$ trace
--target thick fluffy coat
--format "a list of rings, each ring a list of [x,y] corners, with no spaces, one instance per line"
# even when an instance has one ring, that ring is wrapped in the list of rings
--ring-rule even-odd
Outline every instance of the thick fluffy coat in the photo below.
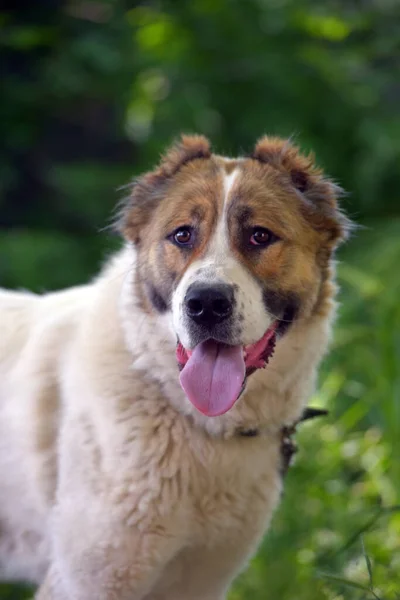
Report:
[[[256,550],[278,502],[282,487],[281,428],[293,424],[300,416],[314,385],[317,366],[327,347],[334,308],[333,251],[346,232],[348,224],[336,207],[337,188],[289,143],[263,137],[250,157],[232,160],[213,155],[205,138],[195,136],[182,139],[165,157],[158,168],[137,181],[121,214],[120,227],[126,240],[125,246],[105,267],[100,276],[89,285],[41,296],[3,291],[0,296],[0,577],[30,580],[41,585],[36,598],[46,600],[222,600],[234,578]],[[225,405],[218,392],[204,398],[189,377],[189,399],[180,385],[178,365],[189,375],[199,349],[214,343],[217,354],[233,348],[250,348],[268,330],[277,343],[266,370],[244,364],[245,374],[240,398]],[[187,294],[198,284],[232,290],[232,300],[224,324],[201,321],[188,311]],[[253,437],[239,435],[246,430],[256,431]]]

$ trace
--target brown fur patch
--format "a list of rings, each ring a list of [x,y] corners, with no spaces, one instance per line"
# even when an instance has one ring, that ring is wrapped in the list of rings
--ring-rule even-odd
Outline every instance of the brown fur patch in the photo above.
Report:
[[[141,280],[145,286],[150,282],[169,308],[171,292],[190,264],[205,252],[222,207],[223,187],[221,173],[212,160],[202,162],[186,164],[185,168],[178,172],[168,186],[167,198],[154,207],[151,220],[143,226],[139,251],[139,272]],[[184,226],[191,227],[194,239],[188,248],[178,248],[170,238],[178,228]]]
[[[306,315],[326,304],[328,296],[332,297],[334,290],[329,284],[327,272],[334,247],[348,234],[349,223],[337,207],[337,196],[340,192],[339,188],[326,178],[321,170],[314,165],[312,156],[305,157],[287,141],[265,137],[258,142],[251,159],[240,163],[240,173],[235,184],[228,211],[228,218],[235,254],[263,285],[267,286],[268,292],[283,297],[298,298],[301,309],[300,314]],[[280,239],[266,248],[251,247],[248,242],[253,227],[265,227]]]
[[[233,244],[233,250],[238,258],[268,290],[277,294],[291,297],[294,295],[300,299],[304,311],[308,312],[314,306],[318,293],[320,278],[316,258],[320,245],[324,243],[323,237],[312,227],[303,214],[301,200],[285,177],[279,172],[262,164],[250,160],[243,163],[228,210],[228,222]],[[266,248],[252,247],[249,243],[251,232],[255,227],[264,227],[279,239]]]
[[[124,206],[118,224],[118,228],[127,239],[139,243],[141,239],[141,233],[157,205],[167,192],[169,182],[179,171],[184,166],[197,159],[210,159],[211,153],[209,141],[203,136],[196,135],[190,136],[182,135],[179,141],[172,145],[163,156],[159,165],[155,170],[140,177],[133,184],[131,194]]]
[[[315,228],[327,234],[333,247],[338,242],[347,238],[350,230],[350,222],[338,209],[337,199],[343,192],[340,187],[324,176],[323,171],[315,163],[315,158],[313,154],[306,155],[302,154],[297,146],[293,145],[287,140],[274,137],[264,136],[257,143],[252,154],[253,159],[270,166],[289,177],[293,187],[301,193],[308,202],[304,204],[303,210]]]

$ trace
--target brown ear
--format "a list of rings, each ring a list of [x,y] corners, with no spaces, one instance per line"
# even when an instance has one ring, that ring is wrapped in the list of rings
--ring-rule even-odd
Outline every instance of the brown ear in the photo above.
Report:
[[[323,171],[315,163],[314,154],[305,155],[301,153],[298,147],[292,145],[290,141],[275,137],[264,136],[257,143],[252,154],[252,158],[262,163],[267,164],[289,176],[291,184],[302,196],[304,200],[304,211],[306,215],[317,229],[327,233],[329,241],[334,246],[348,237],[351,227],[351,222],[339,209],[337,200],[344,192],[340,187],[324,175]]]
[[[196,159],[207,159],[211,157],[210,143],[206,137],[201,135],[182,135],[180,139],[171,146],[163,156],[159,168],[166,177],[171,177],[183,166],[189,162]]]
[[[147,173],[140,177],[133,183],[130,196],[123,202],[117,222],[117,229],[126,239],[139,244],[142,230],[148,222],[153,211],[165,195],[169,181],[184,165],[196,159],[206,159],[211,157],[211,151],[209,141],[202,135],[182,135],[180,139],[172,145],[162,157],[158,166],[154,171]]]

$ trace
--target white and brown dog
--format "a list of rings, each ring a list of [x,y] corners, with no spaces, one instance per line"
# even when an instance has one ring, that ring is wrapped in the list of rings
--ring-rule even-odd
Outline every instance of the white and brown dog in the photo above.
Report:
[[[315,383],[316,369],[329,341],[335,296],[333,250],[346,236],[350,224],[337,207],[338,188],[289,142],[264,136],[249,157],[230,159],[212,154],[206,138],[188,135],[168,151],[158,167],[135,182],[118,224],[127,243],[91,284],[44,296],[6,291],[0,292],[0,577],[39,583],[38,600],[222,600],[237,574],[256,550],[281,495],[283,462],[282,433],[299,420]]]

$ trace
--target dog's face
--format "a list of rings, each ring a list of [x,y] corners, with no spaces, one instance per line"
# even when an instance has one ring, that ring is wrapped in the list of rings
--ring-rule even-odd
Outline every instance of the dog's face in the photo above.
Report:
[[[137,181],[123,214],[122,225],[124,236],[138,246],[138,280],[145,310],[170,314],[177,341],[177,359],[181,370],[181,383],[189,398],[200,411],[211,416],[225,413],[238,398],[248,375],[266,364],[275,344],[295,320],[310,317],[317,309],[327,277],[332,252],[339,241],[345,237],[348,223],[337,208],[336,199],[338,188],[315,167],[311,159],[303,156],[288,142],[274,138],[262,138],[249,158],[229,159],[212,154],[207,140],[201,136],[185,137],[168,152],[158,168]]]

